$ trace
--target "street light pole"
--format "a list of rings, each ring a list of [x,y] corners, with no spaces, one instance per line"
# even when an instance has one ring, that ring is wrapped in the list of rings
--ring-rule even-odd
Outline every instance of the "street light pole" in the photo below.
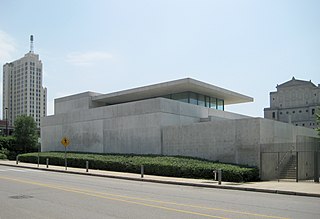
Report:
[[[8,136],[8,108],[7,107],[5,108],[6,112],[6,136]]]

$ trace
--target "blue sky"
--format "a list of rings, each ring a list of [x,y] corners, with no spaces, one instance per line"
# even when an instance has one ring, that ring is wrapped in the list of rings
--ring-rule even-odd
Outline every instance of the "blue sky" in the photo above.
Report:
[[[29,51],[29,35],[34,34],[34,51],[39,54],[44,66],[44,84],[48,89],[48,115],[53,114],[53,99],[67,95],[87,91],[106,93],[160,82],[189,77],[253,97],[255,102],[225,107],[225,110],[253,116],[263,117],[263,108],[269,107],[269,92],[276,90],[276,85],[289,80],[293,77],[304,80],[312,80],[316,85],[320,84],[320,1],[314,0],[295,1],[222,0],[113,0],[53,0],[0,0],[1,9],[0,18],[0,61],[1,65],[19,58]]]

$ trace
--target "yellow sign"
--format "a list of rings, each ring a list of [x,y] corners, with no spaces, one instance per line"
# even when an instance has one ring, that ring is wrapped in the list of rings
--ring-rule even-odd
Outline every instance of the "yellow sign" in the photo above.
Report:
[[[70,144],[70,140],[66,137],[63,137],[61,141],[61,144],[65,146],[66,147]]]

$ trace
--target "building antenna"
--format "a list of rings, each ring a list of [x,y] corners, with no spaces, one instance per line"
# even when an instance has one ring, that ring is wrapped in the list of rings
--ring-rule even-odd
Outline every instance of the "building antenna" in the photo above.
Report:
[[[33,49],[34,49],[33,40],[34,40],[33,35],[30,35],[30,52],[33,53],[34,52]]]

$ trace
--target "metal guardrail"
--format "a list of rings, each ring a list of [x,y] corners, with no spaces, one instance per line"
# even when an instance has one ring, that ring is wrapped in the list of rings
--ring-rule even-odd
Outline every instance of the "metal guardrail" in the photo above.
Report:
[[[278,172],[281,165],[290,151],[291,155],[294,148],[293,144],[290,149],[291,150],[286,151],[285,153],[278,163],[277,167],[276,168],[276,169]]]

